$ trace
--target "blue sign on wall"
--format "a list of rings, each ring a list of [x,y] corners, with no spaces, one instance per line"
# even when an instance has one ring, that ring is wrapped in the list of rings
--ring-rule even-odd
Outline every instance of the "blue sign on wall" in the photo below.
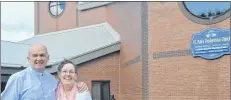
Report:
[[[201,57],[205,59],[215,59],[227,54],[230,54],[230,30],[225,30],[214,28],[210,28],[208,29],[201,31],[203,32],[197,33],[192,35],[191,44],[190,42],[190,47],[192,54],[193,57]]]

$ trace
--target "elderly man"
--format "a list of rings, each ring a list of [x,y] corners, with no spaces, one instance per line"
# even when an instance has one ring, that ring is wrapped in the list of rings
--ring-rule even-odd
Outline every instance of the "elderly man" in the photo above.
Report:
[[[49,59],[49,55],[48,54],[47,49],[44,45],[38,44],[34,44],[29,47],[28,57],[27,58],[30,64],[31,65],[27,68],[10,76],[10,77],[7,83],[4,91],[2,92],[1,97],[2,100],[56,100],[55,92],[58,82],[51,74],[46,72],[45,68]],[[86,84],[80,83],[80,87],[82,90],[82,92],[87,90],[87,88]]]

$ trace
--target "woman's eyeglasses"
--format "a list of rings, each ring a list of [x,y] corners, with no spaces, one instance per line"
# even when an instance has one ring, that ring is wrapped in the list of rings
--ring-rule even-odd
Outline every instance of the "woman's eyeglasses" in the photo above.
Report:
[[[68,71],[65,70],[63,71],[60,72],[64,74],[70,73],[68,74],[74,74],[76,72],[72,71]]]

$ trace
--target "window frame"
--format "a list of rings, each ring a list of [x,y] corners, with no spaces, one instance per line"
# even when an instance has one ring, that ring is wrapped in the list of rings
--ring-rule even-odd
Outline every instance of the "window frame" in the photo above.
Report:
[[[184,3],[184,1],[180,2],[178,2],[179,7],[184,16],[193,22],[196,23],[204,25],[209,25],[219,23],[229,18],[230,16],[230,9],[220,16],[218,16],[211,20],[206,18],[202,18],[198,17],[190,12]]]
[[[91,90],[92,98],[93,100],[93,83],[95,82],[99,82],[101,85],[100,89],[101,88],[100,90],[102,92],[100,93],[101,97],[101,100],[103,95],[102,90],[103,90],[102,87],[103,89],[102,84],[104,83],[108,83],[109,85],[109,99],[111,95],[110,87],[111,85],[109,84],[111,84],[110,80],[92,80],[91,84],[92,88]]]
[[[50,16],[54,18],[58,18],[63,15],[64,11],[65,13],[66,6],[66,2],[65,1],[61,1],[64,2],[64,8],[62,12],[58,15],[57,16],[52,14],[51,10],[50,9],[51,7],[55,7],[59,5],[56,5],[50,6],[50,3],[53,2],[62,2],[60,1],[49,1],[48,6],[48,12]]]

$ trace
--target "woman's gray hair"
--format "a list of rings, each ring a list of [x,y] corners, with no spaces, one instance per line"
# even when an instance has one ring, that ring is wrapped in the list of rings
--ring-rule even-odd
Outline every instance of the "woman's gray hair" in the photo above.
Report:
[[[72,61],[65,59],[62,61],[61,61],[58,67],[58,72],[60,72],[64,65],[68,64],[72,64],[74,66],[76,74],[77,72],[77,67]]]

